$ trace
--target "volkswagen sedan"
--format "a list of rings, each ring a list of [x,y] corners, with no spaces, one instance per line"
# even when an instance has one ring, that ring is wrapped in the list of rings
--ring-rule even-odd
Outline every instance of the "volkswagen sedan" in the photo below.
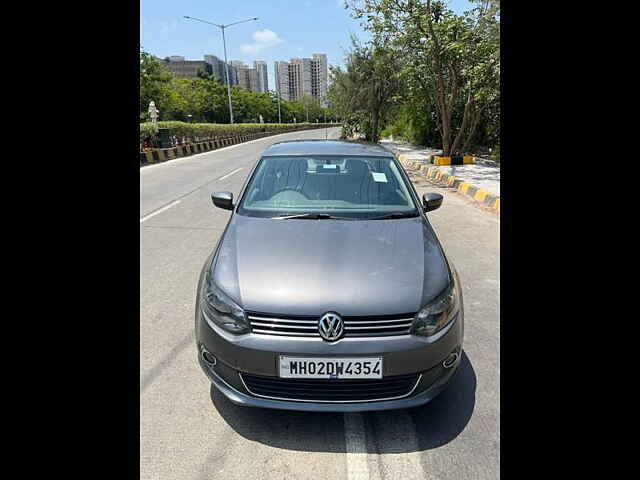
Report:
[[[431,192],[420,199],[399,162],[389,150],[374,144],[327,140],[282,142],[268,147],[254,166],[236,201],[230,192],[216,192],[211,198],[217,207],[231,211],[228,224],[202,270],[197,289],[195,324],[199,364],[217,390],[237,405],[293,410],[350,412],[405,408],[423,405],[440,393],[449,383],[460,363],[464,326],[463,301],[459,275],[445,255],[426,214],[442,205],[442,196]]]

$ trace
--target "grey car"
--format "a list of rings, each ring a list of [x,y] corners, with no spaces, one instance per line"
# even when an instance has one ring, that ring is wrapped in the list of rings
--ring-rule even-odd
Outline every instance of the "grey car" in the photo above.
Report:
[[[380,145],[343,141],[312,140],[276,143],[265,150],[248,177],[236,202],[229,191],[212,194],[214,205],[232,212],[224,233],[202,269],[197,289],[195,325],[199,364],[214,386],[235,405],[306,411],[351,412],[415,407],[429,402],[448,385],[460,363],[464,326],[463,297],[457,272],[444,253],[425,213],[441,206],[442,196],[432,193],[419,198],[402,167],[392,153]]]

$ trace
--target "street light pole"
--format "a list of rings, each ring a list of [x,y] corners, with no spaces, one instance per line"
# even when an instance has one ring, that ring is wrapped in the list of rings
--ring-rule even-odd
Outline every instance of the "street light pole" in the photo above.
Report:
[[[213,25],[221,29],[222,33],[223,43],[225,62],[225,68],[227,87],[228,99],[230,118],[230,123],[233,124],[234,120],[232,107],[231,94],[230,82],[229,73],[229,65],[227,59],[226,44],[225,33],[225,29],[229,27],[237,24],[246,22],[251,21],[258,20],[258,17],[255,17],[225,25],[223,24],[217,24],[200,19],[188,16],[184,16],[184,18],[202,22],[208,24]]]
[[[228,98],[228,102],[230,115],[230,123],[233,124],[234,120],[232,107],[231,94],[229,72],[229,67],[227,59],[226,45],[225,34],[225,26],[221,26],[222,35],[225,61],[225,67],[227,87]]]
[[[277,89],[278,107],[279,122],[280,124],[282,123],[281,116],[280,96],[279,88]]]
[[[329,139],[328,138],[328,129],[326,125],[326,107],[327,106],[323,107],[324,118],[325,130],[325,140]],[[323,97],[323,101],[322,103],[324,104],[326,100]]]

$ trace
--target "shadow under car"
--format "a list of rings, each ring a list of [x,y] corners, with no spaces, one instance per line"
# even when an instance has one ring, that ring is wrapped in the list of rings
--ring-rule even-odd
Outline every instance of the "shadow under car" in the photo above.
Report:
[[[471,362],[463,350],[461,362],[454,377],[448,387],[432,401],[422,406],[406,410],[394,410],[362,413],[367,440],[366,445],[367,453],[408,453],[433,449],[449,443],[461,433],[469,422],[475,406],[476,376]],[[218,412],[231,428],[244,438],[273,447],[296,451],[346,453],[344,413],[313,413],[237,406],[229,401],[211,384],[211,399]],[[389,426],[394,424],[401,414],[405,419],[408,414],[416,435],[416,441],[402,442],[395,441],[390,437],[396,434]]]

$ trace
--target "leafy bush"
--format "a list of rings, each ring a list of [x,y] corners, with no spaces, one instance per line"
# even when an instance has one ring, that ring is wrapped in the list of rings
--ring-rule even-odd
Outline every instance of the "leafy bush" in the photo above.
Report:
[[[313,129],[338,126],[338,124],[311,123],[281,124],[273,123],[237,124],[190,123],[174,121],[168,121],[155,124],[149,122],[140,124],[140,141],[143,142],[146,138],[157,139],[158,128],[168,128],[171,135],[174,135],[180,139],[185,138],[189,141],[212,140],[233,136],[260,133],[264,132],[275,133],[281,133],[300,130]]]
[[[500,163],[500,146],[499,144],[495,146],[491,153],[491,160],[495,161],[498,163]]]

